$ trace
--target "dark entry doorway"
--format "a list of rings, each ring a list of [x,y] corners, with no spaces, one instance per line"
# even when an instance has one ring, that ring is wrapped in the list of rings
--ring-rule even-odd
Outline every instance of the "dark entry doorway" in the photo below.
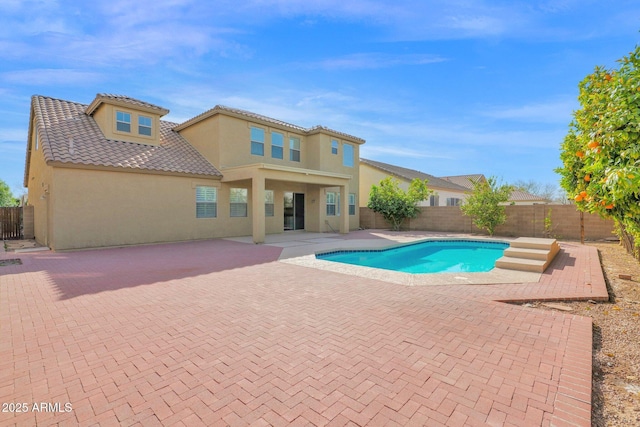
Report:
[[[304,230],[304,194],[302,193],[284,192],[284,230]]]

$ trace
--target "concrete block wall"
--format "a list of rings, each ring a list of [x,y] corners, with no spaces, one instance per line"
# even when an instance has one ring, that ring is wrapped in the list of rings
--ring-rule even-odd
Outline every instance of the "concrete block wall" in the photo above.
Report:
[[[572,205],[540,205],[513,205],[505,206],[507,221],[496,229],[495,235],[504,236],[531,237],[551,237],[559,239],[580,240],[580,212]],[[471,218],[463,215],[459,207],[423,207],[420,214],[417,218],[407,221],[403,225],[403,229],[463,233],[488,234],[473,225]],[[613,237],[614,224],[612,220],[605,220],[594,214],[584,213],[584,220],[585,240],[595,240]],[[360,209],[360,227],[365,228],[390,228],[383,217],[365,207]],[[545,218],[548,214],[551,219],[550,234],[545,231]]]

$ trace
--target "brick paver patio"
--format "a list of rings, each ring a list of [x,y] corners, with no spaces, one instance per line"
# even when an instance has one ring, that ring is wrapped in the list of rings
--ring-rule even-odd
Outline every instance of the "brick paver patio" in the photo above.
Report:
[[[0,425],[92,425],[279,426],[370,425],[374,426],[591,425],[591,318],[497,302],[511,301],[608,298],[596,249],[573,243],[562,243],[562,252],[538,283],[502,285],[405,286],[277,262],[282,248],[220,240],[62,253],[5,253],[0,258],[20,258],[23,264],[0,266],[0,420]],[[350,234],[347,238],[371,237],[362,232]]]

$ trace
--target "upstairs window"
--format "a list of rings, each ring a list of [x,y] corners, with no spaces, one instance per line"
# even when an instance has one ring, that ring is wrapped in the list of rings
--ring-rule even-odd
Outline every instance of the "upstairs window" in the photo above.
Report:
[[[273,217],[274,215],[274,191],[272,190],[265,190],[265,216],[268,217]]]
[[[300,139],[295,137],[290,137],[290,161],[300,162]]]
[[[131,115],[132,114],[120,111],[116,111],[116,130],[122,132],[126,132],[131,133]]]
[[[255,127],[251,127],[251,154],[254,155],[264,156],[264,130],[260,128]]]
[[[335,155],[339,154],[338,153],[338,141],[336,140],[332,140],[331,153]]]
[[[147,136],[151,136],[152,134],[152,119],[151,117],[143,116],[142,115],[138,117],[138,133],[141,135]]]
[[[271,154],[272,158],[279,159],[283,159],[284,136],[280,133],[276,132],[271,132]]]
[[[247,213],[248,211],[247,206],[248,190],[244,188],[232,188],[230,194],[230,217],[247,217]]]
[[[196,218],[213,218],[217,217],[217,190],[215,187],[201,186],[196,186]]]
[[[353,167],[354,165],[354,149],[353,145],[348,144],[344,144],[343,147],[343,165],[349,167]]]

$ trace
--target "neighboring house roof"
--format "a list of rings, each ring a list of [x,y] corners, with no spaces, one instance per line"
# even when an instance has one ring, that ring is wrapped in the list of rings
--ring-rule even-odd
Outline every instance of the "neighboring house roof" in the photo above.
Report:
[[[306,128],[245,110],[220,105],[216,105],[215,107],[188,120],[176,126],[175,130],[180,131],[196,123],[220,113],[224,113],[245,118],[249,118],[261,122],[272,124],[291,129],[297,132],[308,135],[323,131],[328,133],[347,138],[360,143],[365,143],[364,139],[342,132],[334,130],[324,126],[318,125],[310,128]]]
[[[516,202],[520,201],[535,202],[548,202],[548,200],[543,197],[529,193],[525,191],[519,190],[514,190],[511,194],[509,200]]]
[[[467,189],[457,184],[431,175],[415,170],[401,167],[385,163],[362,158],[360,158],[360,163],[379,169],[391,175],[410,181],[416,178],[423,180],[428,179],[428,187],[433,188],[449,189],[450,190],[462,192],[466,191]]]
[[[440,177],[442,179],[453,183],[463,187],[469,190],[473,190],[473,184],[486,179],[483,174],[469,174],[465,175],[450,176]]]
[[[33,123],[29,130],[28,144],[32,139],[31,132],[35,132],[46,162],[78,166],[117,168],[125,170],[134,170],[222,178],[222,174],[179,134],[173,130],[175,123],[160,120],[160,145],[152,145],[114,140],[107,140],[93,118],[86,114],[88,105],[42,96],[33,96],[31,112]],[[28,148],[25,171],[25,186],[27,186],[30,162],[30,150]],[[126,98],[132,102],[140,102],[130,98]]]

